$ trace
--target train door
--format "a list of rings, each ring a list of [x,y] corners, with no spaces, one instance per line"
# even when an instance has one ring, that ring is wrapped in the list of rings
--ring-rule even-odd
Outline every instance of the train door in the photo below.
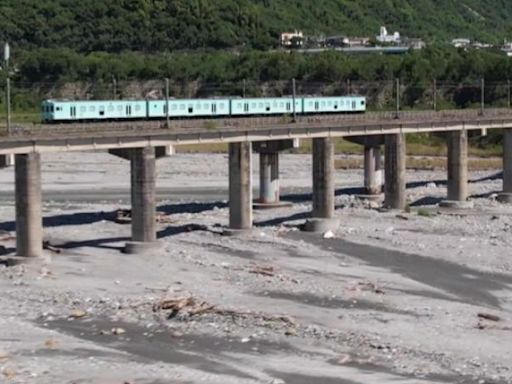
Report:
[[[317,100],[315,103],[315,111],[318,111],[319,109],[319,103]]]
[[[352,101],[352,110],[355,110],[356,108],[356,101]]]
[[[213,102],[212,105],[212,115],[216,115],[217,113],[217,106],[215,102]]]
[[[132,113],[132,110],[131,105],[127,105],[126,108],[126,117],[131,117]]]
[[[71,106],[70,109],[70,114],[71,118],[75,119],[76,117],[76,106]]]

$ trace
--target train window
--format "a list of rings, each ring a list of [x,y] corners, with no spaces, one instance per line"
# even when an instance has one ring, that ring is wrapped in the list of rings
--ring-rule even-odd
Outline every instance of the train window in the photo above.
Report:
[[[180,110],[185,110],[186,108],[187,107],[183,104],[180,105]]]
[[[263,103],[259,103],[259,108],[263,108],[264,104],[263,106]]]
[[[325,107],[326,106],[326,102],[324,101],[322,101],[321,104],[322,107]]]
[[[188,109],[188,113],[192,114],[194,112],[193,107],[189,107]]]
[[[122,105],[118,105],[117,108],[118,111],[121,112],[123,111],[123,106]]]
[[[113,112],[114,110],[114,106],[110,105],[108,108],[109,113],[110,112]]]
[[[177,110],[178,106],[175,104],[174,103],[171,107],[172,110]]]
[[[54,106],[51,106],[51,112],[54,112]]]
[[[104,116],[105,115],[105,111],[104,110],[100,110],[99,113],[100,116]]]
[[[140,111],[141,110],[141,106],[137,104],[135,107],[136,112],[137,111]]]
[[[361,101],[361,105],[364,106],[365,105],[365,101]]]
[[[254,109],[256,108],[256,103],[251,103],[251,108]]]
[[[287,104],[286,102],[286,107],[287,111],[290,111],[291,109],[291,104],[289,101]]]
[[[201,109],[201,104],[196,104],[196,107],[195,108],[199,110]]]
[[[89,109],[90,112],[94,112],[95,110],[95,106],[90,106]]]
[[[338,105],[336,103],[334,106],[335,111],[336,110],[338,109]]]
[[[312,107],[313,106],[313,102],[311,100],[309,103],[309,107]]]
[[[283,108],[284,107],[284,103],[282,102],[280,102],[279,105],[280,108]]]
[[[327,105],[330,106],[332,106],[332,101],[328,100],[330,101],[327,101]]]
[[[220,103],[220,104],[219,106],[222,111],[224,108],[224,103]]]
[[[207,110],[209,109],[209,104],[204,104],[203,107],[206,111]]]
[[[266,111],[269,112],[271,109],[270,105],[267,105],[266,107]]]

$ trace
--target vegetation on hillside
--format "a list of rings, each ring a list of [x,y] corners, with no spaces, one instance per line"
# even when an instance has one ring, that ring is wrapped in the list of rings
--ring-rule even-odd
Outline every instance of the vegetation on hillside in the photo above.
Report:
[[[22,50],[40,48],[66,48],[80,52],[105,51],[109,52],[136,51],[155,53],[181,49],[246,47],[267,49],[277,44],[279,34],[286,30],[301,29],[310,34],[340,34],[374,36],[381,25],[387,25],[390,30],[397,30],[410,37],[421,37],[430,41],[448,41],[457,37],[465,37],[491,42],[501,42],[503,38],[512,37],[512,2],[505,0],[384,0],[314,0],[119,0],[115,1],[93,0],[82,1],[70,0],[3,0],[0,4],[0,19],[2,23],[0,30],[0,41],[7,40],[13,42],[15,47]]]

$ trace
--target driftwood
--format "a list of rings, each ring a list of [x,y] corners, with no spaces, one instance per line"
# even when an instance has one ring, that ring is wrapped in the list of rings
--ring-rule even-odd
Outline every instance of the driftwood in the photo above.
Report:
[[[194,316],[204,314],[213,314],[221,316],[228,316],[234,318],[241,318],[252,317],[261,319],[265,321],[273,322],[278,321],[283,322],[289,325],[296,325],[294,319],[288,316],[280,315],[276,316],[252,312],[243,312],[234,310],[217,308],[217,307],[204,301],[199,301],[192,297],[185,297],[187,298],[167,299],[163,300],[153,306],[153,312],[167,311],[171,311],[168,317],[169,319],[175,317],[181,312],[185,313],[189,316]]]
[[[269,267],[258,266],[249,270],[248,272],[252,274],[257,274],[270,277],[274,277],[275,275],[275,271],[273,267],[269,266]]]

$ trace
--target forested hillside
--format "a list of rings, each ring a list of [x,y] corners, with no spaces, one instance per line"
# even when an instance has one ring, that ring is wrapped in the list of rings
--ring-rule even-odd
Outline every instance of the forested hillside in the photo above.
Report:
[[[374,36],[381,25],[387,25],[390,30],[399,30],[405,35],[422,37],[430,41],[444,41],[463,36],[496,43],[507,37],[512,38],[512,2],[508,0],[256,0],[118,0],[114,1],[94,0],[81,1],[71,0],[0,0],[0,40],[9,40],[16,48],[27,49],[36,47],[53,48],[68,48],[81,52],[101,51],[116,52],[128,50],[134,51],[157,52],[179,49],[246,47],[266,49],[275,45],[280,31],[300,28],[309,34],[326,34],[339,33]]]

